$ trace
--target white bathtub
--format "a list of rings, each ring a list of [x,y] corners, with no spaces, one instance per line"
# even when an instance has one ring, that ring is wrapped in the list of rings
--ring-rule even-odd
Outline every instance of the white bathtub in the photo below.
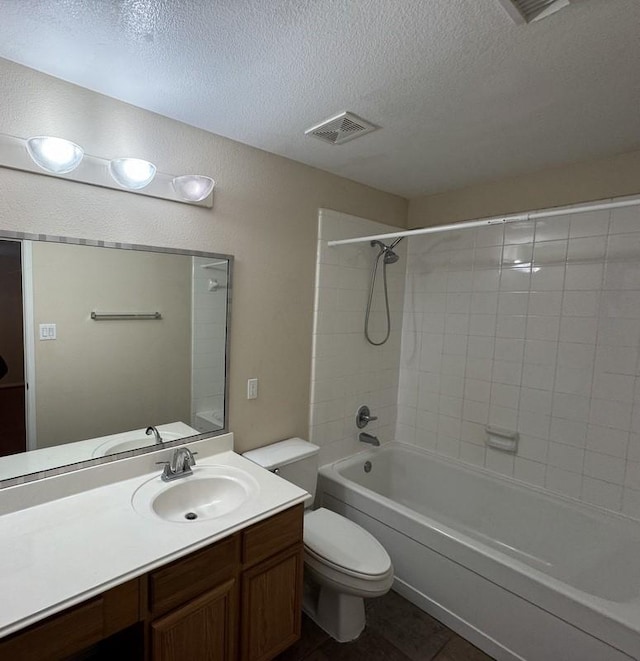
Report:
[[[523,485],[400,443],[390,443],[319,469],[319,497],[323,505],[361,524],[382,542],[392,558],[396,574],[395,589],[499,660],[554,661],[624,661],[640,658],[640,523]],[[365,462],[371,462],[371,472],[365,472]]]

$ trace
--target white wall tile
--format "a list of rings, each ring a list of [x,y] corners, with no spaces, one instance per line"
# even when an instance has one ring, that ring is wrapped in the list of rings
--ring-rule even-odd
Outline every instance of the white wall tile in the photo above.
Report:
[[[505,225],[504,230],[504,245],[514,244],[531,243],[534,237],[535,224],[527,221],[523,222],[515,222]]]
[[[566,215],[554,218],[458,233],[440,247],[432,237],[407,241],[409,265],[405,287],[402,350],[397,437],[525,482],[640,518],[640,345],[640,209],[631,209]],[[345,288],[343,272],[331,271],[321,286],[353,293],[340,295],[340,308],[357,301],[356,291],[367,287],[362,253],[354,253],[341,268],[355,270]],[[519,430],[520,438],[516,457],[485,447],[487,423]],[[322,382],[313,398],[331,397],[331,379]],[[345,326],[335,315],[325,326],[332,332]],[[319,248],[328,268],[335,268],[335,257]],[[321,342],[314,353],[339,356]],[[325,292],[317,305],[331,304],[333,293]],[[341,375],[345,367],[334,362],[329,371]]]
[[[546,466],[544,463],[537,462],[517,456],[515,457],[514,476],[515,478],[536,486],[544,486],[545,482]]]
[[[588,264],[567,264],[565,282],[565,288],[568,290],[596,290],[602,287],[604,272],[604,265],[601,263],[592,263]]]
[[[612,234],[631,232],[640,232],[640,212],[637,206],[631,207],[624,207],[612,210],[611,213],[611,226],[610,230]]]
[[[527,317],[526,336],[527,340],[557,341],[559,336],[560,328],[560,317],[532,315]]]
[[[554,392],[552,398],[552,413],[554,417],[578,421],[583,421],[587,419],[589,414],[590,401],[590,397],[570,394],[558,392]]]
[[[520,457],[546,464],[547,459],[549,442],[548,439],[535,437],[527,434],[521,434],[518,446],[518,457]]]
[[[571,217],[569,214],[565,216],[557,216],[552,218],[540,219],[535,222],[535,239],[536,243],[568,238],[570,226]]]
[[[536,365],[548,365],[555,366],[557,358],[557,352],[558,346],[556,341],[549,341],[526,339],[524,347],[524,362]]]
[[[600,291],[565,291],[563,297],[561,311],[563,315],[577,317],[594,317],[598,316],[600,300]]]
[[[607,210],[602,211],[596,211],[585,213],[571,215],[569,238],[575,238],[591,236],[606,235],[609,229],[609,221],[611,212]]]
[[[520,398],[519,403],[520,411],[528,411],[547,415],[551,414],[552,406],[552,394],[550,391],[523,387],[520,392]]]
[[[625,260],[636,260],[640,258],[640,232],[633,232],[635,233],[615,234],[610,235],[608,239],[607,252],[606,256],[608,261]]]
[[[551,466],[575,473],[582,473],[584,464],[584,450],[581,448],[577,448],[570,445],[565,445],[562,443],[554,443],[552,440],[549,444],[549,452],[547,456],[547,463]]]
[[[518,429],[521,434],[528,436],[546,440],[549,438],[551,419],[550,415],[524,410],[520,407],[518,419]]]
[[[514,470],[514,456],[500,452],[489,447],[486,451],[485,466],[490,470],[508,476],[513,476]]]
[[[562,307],[563,297],[562,292],[544,292],[531,291],[529,299],[528,313],[532,315],[560,315]]]
[[[589,263],[595,261],[600,261],[604,259],[606,253],[607,243],[607,235],[597,236],[585,238],[577,238],[571,239],[568,243],[567,261],[572,263],[575,262],[584,262]]]
[[[624,483],[626,464],[624,459],[587,450],[585,453],[584,464],[584,474],[596,479],[620,485]]]
[[[495,358],[501,360],[522,362],[524,353],[524,339],[514,338],[497,337],[495,341],[494,354]]]
[[[628,488],[623,488],[623,497],[622,512],[632,517],[640,519],[640,491]]]
[[[459,447],[460,451],[459,457],[461,461],[480,467],[483,467],[485,463],[485,448],[477,445],[464,442],[461,442]]]
[[[570,497],[579,498],[581,494],[582,486],[582,475],[549,465],[547,467],[545,483],[546,488]]]
[[[531,290],[536,291],[562,291],[564,285],[565,271],[564,263],[560,265],[541,266],[540,268],[534,268],[531,277]]]
[[[497,226],[490,226],[477,228],[474,233],[476,247],[495,246],[502,246],[504,242],[504,225],[499,225]]]
[[[523,367],[522,378],[522,385],[527,387],[551,390],[553,388],[555,376],[555,365],[540,365],[525,363]]]
[[[594,505],[612,510],[620,510],[622,501],[623,490],[620,486],[585,476],[583,480],[581,499],[586,502]]]
[[[564,265],[567,256],[568,244],[567,240],[559,240],[555,241],[545,241],[540,243],[536,241],[533,253],[533,262],[535,266],[551,266]]]
[[[625,431],[589,424],[587,428],[587,449],[604,454],[610,455],[624,459],[626,458],[629,445],[629,433]],[[630,455],[629,460],[634,459]],[[640,455],[637,456],[640,460]]]
[[[584,421],[577,421],[551,417],[550,438],[551,441],[582,448],[586,445],[586,437],[587,423]]]

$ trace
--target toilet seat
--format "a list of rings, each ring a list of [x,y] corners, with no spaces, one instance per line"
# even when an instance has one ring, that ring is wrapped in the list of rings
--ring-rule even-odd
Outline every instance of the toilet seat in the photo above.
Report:
[[[357,524],[338,514],[324,508],[320,508],[314,511],[306,513],[304,519],[304,544],[307,557],[317,570],[322,566],[344,575],[352,577],[358,582],[365,581],[386,582],[389,577],[393,575],[393,570],[389,556],[383,546],[367,531]]]

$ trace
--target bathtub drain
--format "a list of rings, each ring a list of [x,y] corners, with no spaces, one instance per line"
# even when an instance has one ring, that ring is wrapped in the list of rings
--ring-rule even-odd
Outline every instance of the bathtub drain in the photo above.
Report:
[[[372,469],[372,465],[370,461],[366,461],[364,465],[364,471],[365,473],[369,473]]]
[[[186,520],[193,520],[197,519],[198,515],[195,513],[193,512],[189,512],[184,515]]]

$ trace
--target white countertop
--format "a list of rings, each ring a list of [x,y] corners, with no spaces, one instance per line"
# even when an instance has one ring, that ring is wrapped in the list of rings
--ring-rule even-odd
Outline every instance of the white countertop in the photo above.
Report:
[[[214,438],[187,444],[198,453],[197,466],[231,466],[245,471],[255,478],[259,487],[258,493],[229,514],[213,519],[172,523],[142,515],[133,509],[130,499],[138,486],[161,473],[155,462],[170,457],[172,448],[110,463],[31,483],[0,490],[0,541],[0,637],[7,635],[129,580],[223,538],[253,523],[309,498],[305,491],[261,468],[232,451],[232,433]]]

